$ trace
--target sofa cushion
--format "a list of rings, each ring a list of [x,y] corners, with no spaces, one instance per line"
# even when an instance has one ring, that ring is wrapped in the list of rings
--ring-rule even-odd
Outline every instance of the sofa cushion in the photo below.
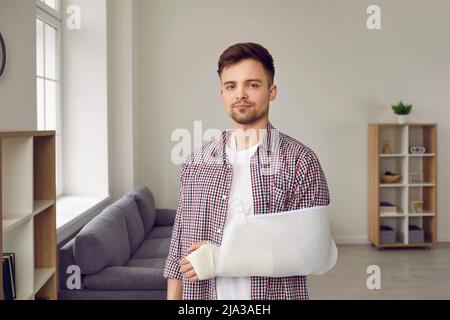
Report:
[[[145,233],[147,235],[153,227],[155,223],[156,217],[156,212],[155,203],[153,195],[150,190],[146,187],[140,187],[129,192],[124,196],[133,198],[135,200],[143,221]]]
[[[131,267],[135,267],[154,268],[159,268],[164,269],[165,267],[166,262],[166,258],[151,258],[147,259],[130,259],[127,264],[126,266]]]
[[[160,258],[167,257],[169,252],[170,242],[171,238],[163,238],[159,239],[148,239],[144,240],[142,244],[137,251],[133,254],[132,259]]]
[[[151,231],[149,235],[148,234],[147,239],[158,238],[170,238],[172,234],[173,227],[169,226],[165,227],[154,227]]]
[[[82,228],[82,229],[76,237],[74,243],[74,259],[76,263],[80,268],[82,274],[90,274],[95,273],[108,266],[123,266],[129,259],[131,252],[127,224],[125,216],[122,210],[115,206],[109,206]]]
[[[144,239],[145,235],[144,227],[143,222],[135,201],[129,197],[123,197],[115,202],[112,206],[116,206],[122,210],[126,218],[127,225],[131,252],[134,252],[139,246]]]
[[[163,268],[132,267],[118,267],[109,267],[95,274],[89,275],[84,277],[83,281],[85,288],[92,290],[167,290],[167,280],[163,277]]]
[[[170,209],[156,209],[156,217],[155,226],[173,226],[175,221],[176,215],[176,210]]]

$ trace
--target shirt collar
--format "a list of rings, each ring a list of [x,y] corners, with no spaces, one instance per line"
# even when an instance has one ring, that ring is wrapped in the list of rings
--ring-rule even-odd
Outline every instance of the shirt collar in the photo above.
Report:
[[[225,153],[225,146],[233,131],[232,129],[228,129],[223,131],[219,137],[212,145],[211,151],[210,155],[214,158],[224,157],[224,160],[226,156]],[[263,137],[262,142],[258,148],[262,150],[264,155],[271,156],[273,152],[272,149],[273,145],[273,141],[274,134],[278,133],[278,130],[269,122],[266,130]]]

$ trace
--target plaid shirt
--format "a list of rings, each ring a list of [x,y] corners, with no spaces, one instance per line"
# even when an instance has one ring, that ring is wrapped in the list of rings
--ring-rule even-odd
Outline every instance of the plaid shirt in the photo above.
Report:
[[[220,246],[226,217],[228,201],[232,180],[232,166],[226,157],[225,146],[232,131],[223,131],[218,141],[213,141],[194,152],[183,162],[181,169],[181,184],[178,204],[169,253],[164,272],[164,278],[182,279],[184,300],[217,300],[215,278],[194,282],[187,280],[180,272],[179,259],[188,255],[187,250],[193,243],[206,240]],[[318,159],[313,151],[298,141],[280,132],[269,123],[261,144],[251,159],[250,165],[255,215],[287,211],[310,207],[328,205],[330,201],[326,179]],[[251,300],[309,300],[308,294],[306,276],[291,276],[289,277],[251,277]]]

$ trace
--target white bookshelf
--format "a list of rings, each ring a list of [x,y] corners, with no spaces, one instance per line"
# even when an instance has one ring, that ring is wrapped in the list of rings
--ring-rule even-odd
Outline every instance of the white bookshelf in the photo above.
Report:
[[[376,247],[394,247],[423,246],[431,247],[436,243],[437,217],[437,176],[436,172],[437,144],[437,128],[435,124],[407,124],[403,125],[391,124],[370,124],[369,129],[369,218],[370,240]],[[396,242],[391,244],[380,244],[380,225],[390,226],[396,233]],[[423,229],[425,233],[425,243],[409,243],[409,228],[411,224]],[[393,183],[384,183],[379,179],[387,170],[395,174],[400,174],[400,179]],[[380,202],[387,202],[396,206],[397,212],[380,212]],[[423,213],[414,213],[411,208],[411,201],[423,201]],[[424,154],[410,154],[409,150],[410,146],[425,146],[428,151]],[[421,173],[424,181],[418,182],[410,181],[410,173]],[[386,154],[382,152],[385,139],[390,141],[391,153]]]
[[[56,299],[56,197],[55,174],[55,134],[52,130],[48,132],[0,132],[1,197],[0,206],[0,252],[5,253],[15,253],[16,300],[31,300],[39,298],[45,298]],[[0,285],[0,299],[4,299],[3,285]],[[4,272],[0,266],[0,275]]]

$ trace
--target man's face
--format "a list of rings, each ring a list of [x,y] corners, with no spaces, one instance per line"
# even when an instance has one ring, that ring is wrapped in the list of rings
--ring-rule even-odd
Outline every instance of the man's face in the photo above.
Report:
[[[221,80],[222,85],[221,96],[228,115],[237,123],[242,125],[246,125],[254,123],[263,118],[268,118],[269,108],[269,103],[276,99],[277,88],[274,84],[269,87],[269,80],[268,75],[263,66],[259,61],[252,59],[246,59],[227,67],[222,71]]]

